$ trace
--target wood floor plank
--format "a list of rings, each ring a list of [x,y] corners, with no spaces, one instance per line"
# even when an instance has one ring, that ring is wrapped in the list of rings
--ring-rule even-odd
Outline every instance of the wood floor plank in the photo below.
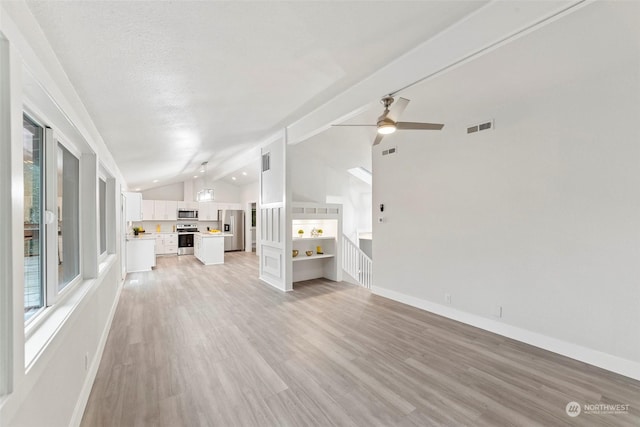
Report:
[[[81,424],[85,427],[146,426],[406,426],[500,426],[504,425],[541,426],[640,426],[640,382],[371,294],[361,287],[320,279],[297,283],[292,293],[282,293],[257,281],[257,256],[244,253],[226,253],[224,265],[204,266],[191,256],[159,258],[156,270],[128,275],[119,302],[96,379]],[[573,419],[566,414],[565,407],[570,400],[585,404],[629,404],[629,411],[621,414],[582,414]]]

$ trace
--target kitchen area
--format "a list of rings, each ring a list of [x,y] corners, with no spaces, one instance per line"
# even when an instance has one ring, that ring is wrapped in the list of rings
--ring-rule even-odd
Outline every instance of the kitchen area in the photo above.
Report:
[[[193,256],[204,265],[224,264],[224,252],[245,251],[245,211],[240,203],[202,202],[159,200],[142,200],[142,193],[130,192],[123,192],[126,226],[126,273],[149,271],[156,266],[156,256]]]

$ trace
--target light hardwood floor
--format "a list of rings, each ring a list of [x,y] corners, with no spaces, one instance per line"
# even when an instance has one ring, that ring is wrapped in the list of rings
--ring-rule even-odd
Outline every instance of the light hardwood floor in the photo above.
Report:
[[[191,256],[159,258],[156,271],[128,275],[82,423],[86,427],[113,426],[393,426],[468,425],[473,426],[640,425],[640,382],[376,296],[361,287],[322,280],[302,282],[291,293],[282,293],[257,281],[257,257],[249,253],[228,253],[225,265],[204,267]],[[615,403],[631,405],[626,414],[568,416],[564,409],[571,400],[582,404]]]

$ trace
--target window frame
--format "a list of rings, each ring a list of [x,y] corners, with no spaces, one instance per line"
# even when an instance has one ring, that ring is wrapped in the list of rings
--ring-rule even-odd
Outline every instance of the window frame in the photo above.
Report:
[[[37,319],[41,319],[46,311],[49,303],[48,298],[48,282],[49,276],[47,271],[48,259],[47,260],[48,249],[47,245],[48,239],[48,229],[45,218],[47,193],[46,191],[47,179],[47,170],[48,170],[46,149],[46,134],[47,127],[35,112],[25,107],[22,112],[23,128],[25,119],[42,129],[42,154],[43,158],[42,163],[40,190],[41,197],[40,201],[41,205],[40,226],[40,239],[44,241],[41,244],[41,267],[42,305],[39,309],[32,313],[28,319],[24,320],[24,327],[27,328],[38,323]],[[23,288],[22,292],[24,296],[26,284],[23,272]],[[24,252],[22,255],[24,264]],[[24,191],[24,182],[23,184],[23,193]],[[22,216],[24,217],[24,210]]]
[[[44,157],[43,190],[43,230],[44,246],[43,291],[44,305],[30,316],[24,323],[25,333],[25,340],[29,338],[50,315],[52,307],[64,301],[85,280],[84,273],[83,235],[86,231],[83,226],[83,196],[81,187],[79,182],[78,206],[79,214],[78,246],[79,254],[79,272],[64,288],[59,289],[57,262],[56,254],[58,249],[57,228],[57,175],[58,143],[69,151],[78,160],[79,169],[82,169],[83,156],[82,151],[61,132],[54,127],[49,126],[46,119],[33,108],[23,104],[22,115],[43,129],[43,153]],[[54,212],[55,219],[52,224],[46,224],[45,211]]]
[[[108,177],[100,164],[98,171],[96,183],[98,187],[96,192],[97,196],[97,206],[98,220],[97,225],[98,247],[98,264],[104,263],[109,253],[108,236],[109,232],[107,219],[108,215]],[[101,250],[102,242],[102,220],[103,222],[102,213],[100,189],[101,181],[104,182],[104,211],[105,215],[104,220],[104,225],[105,229],[104,232],[105,236],[104,247],[104,251]]]
[[[57,149],[59,145],[68,150],[78,161],[78,228],[78,259],[79,265],[78,274],[61,289],[60,288],[59,277],[56,270],[50,273],[57,279],[55,285],[50,287],[56,289],[48,289],[53,298],[53,303],[57,302],[60,298],[80,283],[83,279],[83,252],[82,237],[83,231],[82,222],[83,216],[82,211],[83,197],[80,184],[80,171],[82,160],[82,153],[72,144],[67,142],[64,137],[54,130],[53,135],[54,146],[51,151],[55,152],[55,159],[57,163],[58,150]],[[54,205],[57,209],[57,190],[58,186],[57,177],[57,166],[54,173],[55,175],[55,184],[52,191],[56,200]],[[57,230],[56,231],[56,242],[55,240],[56,251],[58,249]]]

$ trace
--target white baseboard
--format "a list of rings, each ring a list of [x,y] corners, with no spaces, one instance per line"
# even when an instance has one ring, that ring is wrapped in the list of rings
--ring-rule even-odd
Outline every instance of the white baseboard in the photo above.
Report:
[[[266,284],[278,290],[284,292],[288,292],[292,290],[283,289],[277,282],[273,282],[267,278],[263,276],[262,276],[258,278],[262,283]]]
[[[451,319],[528,344],[583,362],[635,379],[640,381],[640,363],[578,345],[497,321],[408,295],[384,288],[373,286],[372,293]]]
[[[114,302],[112,306],[105,326],[102,333],[95,356],[90,365],[83,385],[72,415],[69,425],[69,427],[79,427],[81,423],[88,401],[100,364],[104,350],[119,301],[120,296],[125,280],[123,279],[119,284]]]

